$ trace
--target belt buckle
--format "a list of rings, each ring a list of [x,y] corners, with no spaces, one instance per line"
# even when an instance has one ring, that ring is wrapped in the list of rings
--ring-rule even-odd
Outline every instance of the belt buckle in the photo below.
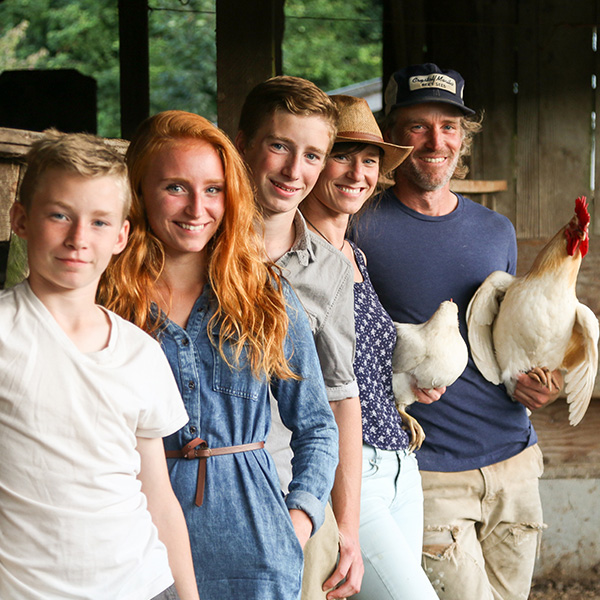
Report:
[[[198,445],[193,449],[194,457],[195,458],[200,458],[199,454],[199,451],[203,451],[204,454],[208,453],[208,456],[211,456],[211,450],[208,446],[208,445],[204,440],[202,443]]]

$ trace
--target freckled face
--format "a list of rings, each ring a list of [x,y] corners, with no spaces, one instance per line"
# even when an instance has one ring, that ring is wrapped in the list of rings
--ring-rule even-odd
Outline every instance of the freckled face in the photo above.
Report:
[[[238,147],[250,167],[257,190],[257,199],[265,214],[270,215],[295,211],[299,204],[312,190],[323,167],[330,144],[331,136],[331,125],[321,116],[301,116],[282,111],[276,111],[264,121],[250,141],[238,140]]]
[[[400,145],[413,145],[414,149],[407,159],[396,169],[396,179],[403,178],[426,191],[433,191],[443,188],[450,180],[456,168],[463,139],[463,135],[460,122],[462,114],[459,109],[440,103],[424,103],[398,109],[398,114],[394,127],[387,133],[391,142]]]
[[[167,257],[179,256],[183,254],[204,252],[208,243],[219,227],[225,210],[225,180],[223,166],[219,155],[209,143],[202,141],[187,141],[183,144],[167,146],[153,156],[141,184],[142,198],[145,205],[150,226],[155,235],[164,243]]]
[[[350,215],[355,214],[372,195],[378,180],[380,156],[380,149],[375,146],[369,146],[356,153],[348,154],[334,150],[329,157],[313,191],[313,196],[333,213],[340,213]]]

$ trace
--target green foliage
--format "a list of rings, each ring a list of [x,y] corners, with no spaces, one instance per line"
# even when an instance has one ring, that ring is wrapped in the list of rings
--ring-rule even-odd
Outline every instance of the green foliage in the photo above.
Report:
[[[41,48],[28,56],[17,56],[17,48],[24,38],[29,25],[29,21],[23,20],[17,25],[7,30],[5,34],[0,39],[0,72],[6,70],[29,69],[34,68],[39,61],[48,54],[47,49]]]
[[[120,137],[118,10],[117,0],[4,0],[0,6],[0,70],[19,68],[72,68],[97,79],[98,90],[98,134],[108,137]],[[382,9],[380,0],[286,0],[286,28],[283,49],[284,73],[309,78],[327,91],[381,75],[381,27]],[[152,0],[149,4],[150,97],[151,113],[174,108],[196,112],[216,121],[216,93],[215,0]]]
[[[178,109],[198,113],[213,121],[217,119],[216,90],[216,27],[215,0],[194,0],[187,11],[151,11],[149,20],[150,40],[150,63],[151,109],[152,113],[168,109]],[[163,0],[162,5],[182,7],[178,2]]]
[[[116,0],[6,0],[0,4],[0,23],[7,24],[6,28],[0,30],[0,36],[4,39],[9,31],[24,20],[29,21],[29,25],[16,50],[17,58],[23,59],[45,50],[35,66],[44,69],[73,68],[85,75],[96,77],[98,87],[98,130],[100,134],[109,137],[118,137],[120,133],[118,63],[118,13]]]
[[[11,234],[6,277],[5,288],[11,287],[23,280],[28,275],[27,254],[27,246],[25,241],[14,234]]]
[[[285,0],[286,26],[283,48],[284,73],[311,79],[324,90],[331,90],[381,76],[382,64],[381,54],[382,34],[382,4],[380,0],[309,0]]]

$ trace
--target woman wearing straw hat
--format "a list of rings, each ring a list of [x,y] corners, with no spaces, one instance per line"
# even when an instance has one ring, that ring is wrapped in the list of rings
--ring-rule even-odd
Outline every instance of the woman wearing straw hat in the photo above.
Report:
[[[415,456],[409,450],[409,437],[402,427],[402,420],[395,406],[392,388],[392,355],[396,341],[396,333],[391,319],[383,309],[371,284],[362,252],[345,237],[350,216],[356,214],[373,195],[380,181],[406,158],[412,149],[384,142],[372,112],[364,99],[341,95],[332,97],[340,112],[337,138],[316,186],[300,207],[310,228],[343,253],[354,266],[354,295],[356,340],[355,373],[359,384],[363,430],[363,469],[360,520],[360,540],[365,569],[361,592],[353,598],[375,600],[395,600],[406,599],[433,600],[438,598],[420,565],[422,544],[423,502],[420,476]],[[429,392],[439,398],[439,391]]]

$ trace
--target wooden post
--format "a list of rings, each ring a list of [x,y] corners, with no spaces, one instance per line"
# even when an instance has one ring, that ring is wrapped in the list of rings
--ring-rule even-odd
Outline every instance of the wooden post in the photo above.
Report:
[[[149,53],[148,30],[148,10],[146,0],[118,0],[119,18],[120,66],[121,136],[125,139],[130,139],[137,126],[149,115]]]
[[[248,92],[257,84],[271,77],[282,73],[281,47],[284,28],[284,0],[255,0],[251,2],[236,0],[217,0],[217,95],[219,127],[233,138],[237,132],[237,128],[241,107]]]
[[[399,69],[410,65],[424,62],[426,25],[425,20],[425,9],[423,0],[383,0],[383,39],[382,60],[383,64],[382,95],[392,74]]]

